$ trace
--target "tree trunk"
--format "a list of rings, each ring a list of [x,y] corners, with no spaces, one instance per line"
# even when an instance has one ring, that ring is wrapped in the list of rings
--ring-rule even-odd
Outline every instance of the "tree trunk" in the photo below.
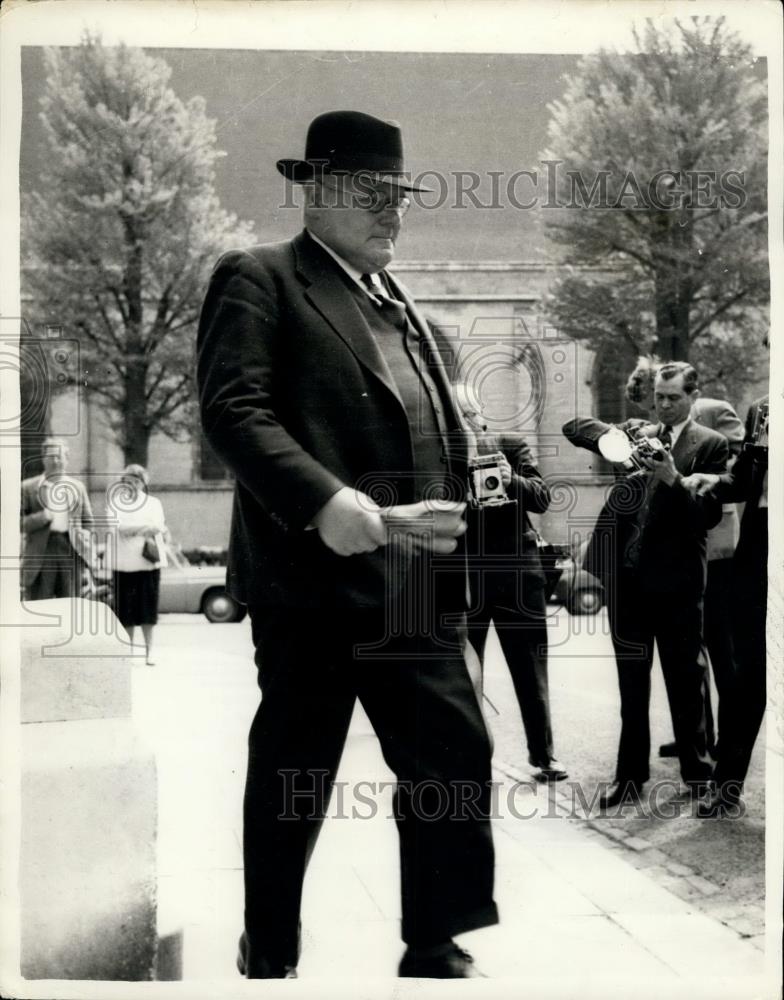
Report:
[[[126,221],[125,233],[127,256],[124,277],[124,288],[128,312],[126,326],[125,376],[124,380],[125,400],[123,419],[123,446],[125,462],[147,465],[150,430],[147,411],[146,387],[148,360],[144,353],[142,279],[143,234],[137,219],[131,218]]]
[[[123,416],[123,441],[124,459],[126,464],[135,463],[147,467],[150,430],[147,421],[145,390],[147,365],[140,363],[128,362],[125,383],[125,406]]]
[[[674,224],[674,216],[667,219],[668,227],[659,245],[660,262],[655,274],[655,303],[657,338],[657,352],[664,361],[688,361],[690,342],[690,306],[693,293],[690,258],[693,242],[691,224],[682,225]]]

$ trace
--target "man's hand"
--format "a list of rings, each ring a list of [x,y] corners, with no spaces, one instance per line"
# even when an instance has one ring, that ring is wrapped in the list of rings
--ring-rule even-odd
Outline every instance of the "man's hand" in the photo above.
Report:
[[[704,473],[694,473],[682,479],[681,485],[690,492],[691,496],[703,496],[712,490],[719,483],[719,476],[716,474]]]
[[[382,511],[382,516],[395,541],[408,541],[418,546],[440,554],[449,554],[457,548],[457,539],[466,532],[466,523],[463,517],[467,505],[463,502],[436,500],[427,500],[416,503],[392,506]]]
[[[340,556],[347,556],[374,551],[387,541],[386,529],[380,514],[380,508],[366,495],[349,487],[343,487],[322,507],[313,519],[313,524],[325,545]]]
[[[674,463],[671,453],[667,452],[663,452],[661,457],[650,462],[649,466],[652,470],[654,480],[662,482],[671,487],[681,477]]]
[[[512,479],[512,468],[505,456],[499,460],[499,467],[501,474],[503,486],[509,486]]]

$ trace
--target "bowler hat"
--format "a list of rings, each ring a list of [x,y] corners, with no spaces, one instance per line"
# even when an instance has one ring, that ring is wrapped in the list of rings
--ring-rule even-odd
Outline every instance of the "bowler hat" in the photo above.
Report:
[[[335,173],[350,174],[372,174],[375,180],[394,184],[407,191],[425,191],[429,190],[409,183],[404,167],[402,134],[398,123],[379,119],[359,111],[332,111],[320,115],[311,122],[307,134],[304,159],[280,159],[276,164],[278,170],[288,179],[296,183],[309,183],[323,174]]]

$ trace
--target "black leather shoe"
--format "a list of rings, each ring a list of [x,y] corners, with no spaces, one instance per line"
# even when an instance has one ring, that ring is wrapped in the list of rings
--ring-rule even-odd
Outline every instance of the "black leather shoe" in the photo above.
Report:
[[[677,743],[674,741],[660,745],[658,752],[659,758],[674,758],[678,757],[678,750]]]
[[[536,766],[533,772],[533,776],[534,780],[540,783],[555,782],[567,779],[568,773],[563,765],[559,761],[552,759],[546,764],[540,766]]]
[[[408,947],[399,964],[398,977],[403,978],[429,978],[438,979],[477,978],[482,976],[475,966],[471,955],[450,940],[443,945],[436,948],[422,949]]]
[[[251,979],[288,979],[298,978],[296,966],[283,963],[274,964],[264,957],[253,958],[249,963],[249,950],[247,936],[244,931],[239,940],[238,953],[236,961],[237,968],[241,976]]]
[[[745,803],[739,794],[725,790],[715,789],[699,803],[696,812],[697,817],[703,819],[718,819],[723,818],[732,819],[739,818],[745,814]]]
[[[627,781],[618,781],[613,783],[605,794],[600,797],[598,805],[600,809],[605,810],[620,805],[639,801],[641,795],[643,783],[635,781],[629,780]]]

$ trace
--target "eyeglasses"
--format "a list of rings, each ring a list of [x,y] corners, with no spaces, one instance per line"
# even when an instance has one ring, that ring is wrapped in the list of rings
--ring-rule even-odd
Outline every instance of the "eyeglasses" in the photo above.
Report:
[[[361,190],[355,191],[347,191],[341,186],[326,184],[323,178],[317,182],[323,187],[341,197],[330,207],[355,207],[373,214],[379,214],[386,209],[390,208],[403,214],[410,208],[411,201],[408,195],[399,192],[395,194],[382,188],[369,186],[366,182],[362,181]]]

